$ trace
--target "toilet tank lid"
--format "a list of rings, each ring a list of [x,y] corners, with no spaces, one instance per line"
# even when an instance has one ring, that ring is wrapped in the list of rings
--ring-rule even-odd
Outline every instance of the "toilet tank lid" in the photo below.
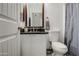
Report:
[[[58,42],[52,42],[52,45],[59,48],[63,48],[67,49],[67,46],[65,44]]]

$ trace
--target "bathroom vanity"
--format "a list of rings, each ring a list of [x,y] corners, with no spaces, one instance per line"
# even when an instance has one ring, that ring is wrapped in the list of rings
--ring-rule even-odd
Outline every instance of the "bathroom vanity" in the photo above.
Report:
[[[24,28],[22,29],[21,30],[21,37],[20,35],[21,41],[21,46],[22,44],[21,49],[22,50],[21,53],[23,56],[46,56],[47,41],[48,33],[49,32],[45,32],[44,23],[44,4],[27,4],[29,5],[24,5],[25,7],[24,6],[23,16],[24,16],[23,20],[25,23],[26,24]],[[29,10],[28,12],[27,14],[27,10]]]
[[[47,36],[48,32],[34,32],[30,33],[32,32],[28,32],[26,33],[21,33],[21,37],[20,35],[21,40],[21,44],[22,44],[21,48],[22,52],[21,50],[22,53],[20,53],[24,56],[46,56],[46,52],[47,42]]]

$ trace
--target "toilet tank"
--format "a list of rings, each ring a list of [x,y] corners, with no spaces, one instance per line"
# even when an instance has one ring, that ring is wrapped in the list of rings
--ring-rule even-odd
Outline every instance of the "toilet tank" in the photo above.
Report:
[[[49,40],[55,42],[59,40],[59,36],[60,32],[59,30],[51,30],[53,31],[49,31]]]

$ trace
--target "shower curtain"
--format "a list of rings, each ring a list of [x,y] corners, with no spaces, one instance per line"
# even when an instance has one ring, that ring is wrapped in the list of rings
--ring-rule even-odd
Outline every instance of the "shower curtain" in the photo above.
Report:
[[[79,56],[79,3],[69,3],[67,4],[66,5],[66,11],[65,24],[65,44],[67,45],[68,49],[68,54],[74,56]]]

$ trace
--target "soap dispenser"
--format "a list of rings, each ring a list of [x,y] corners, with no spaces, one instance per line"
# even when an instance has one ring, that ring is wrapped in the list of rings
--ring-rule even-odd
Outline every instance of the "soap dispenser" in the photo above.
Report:
[[[50,26],[49,19],[50,18],[46,17],[46,29],[45,27],[46,31],[49,31],[50,30]]]

